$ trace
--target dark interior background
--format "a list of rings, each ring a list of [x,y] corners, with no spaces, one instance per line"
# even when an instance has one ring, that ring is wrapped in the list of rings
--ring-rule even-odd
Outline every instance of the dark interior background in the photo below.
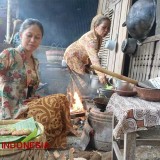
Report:
[[[92,18],[96,15],[98,3],[98,0],[19,0],[19,14],[17,18],[19,18],[23,20],[27,18],[36,18],[40,20],[43,24],[44,26],[45,34],[41,45],[61,47],[65,48],[69,45],[74,41],[79,38],[82,34],[86,32],[90,29],[90,25]]]

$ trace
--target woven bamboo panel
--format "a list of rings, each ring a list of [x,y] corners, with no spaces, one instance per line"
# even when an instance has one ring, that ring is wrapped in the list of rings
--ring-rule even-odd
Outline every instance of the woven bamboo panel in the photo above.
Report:
[[[136,53],[133,57],[132,55],[130,61],[129,73],[129,77],[130,77],[139,81],[149,80],[147,79],[152,78],[151,76],[151,72],[154,59],[154,51],[155,43],[157,42],[151,42],[149,43],[143,44],[142,46],[138,46],[138,48]]]
[[[159,40],[156,44],[155,53],[153,60],[153,63],[151,71],[151,78],[157,77],[160,76],[160,42]]]
[[[98,54],[101,62],[101,64],[105,69],[107,66],[107,65],[109,54],[108,56],[109,52],[108,54],[108,49],[107,49],[104,47],[106,42],[109,38],[110,37],[106,37],[104,40],[103,38],[102,45]]]
[[[98,54],[101,61],[101,66],[102,64],[103,68],[107,68],[108,64],[109,54],[109,50],[105,48],[105,44],[108,39],[109,41],[110,35],[110,33],[103,39],[102,44],[100,50]],[[107,11],[106,14],[106,16],[107,14],[112,22],[112,20],[113,10],[110,10],[108,15]]]

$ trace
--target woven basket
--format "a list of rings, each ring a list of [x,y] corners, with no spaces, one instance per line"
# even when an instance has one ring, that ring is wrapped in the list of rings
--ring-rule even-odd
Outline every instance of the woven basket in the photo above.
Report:
[[[45,150],[43,149],[33,149],[35,148],[29,149],[17,149],[13,148],[15,149],[0,149],[0,160],[43,160],[45,159],[44,154],[45,156]],[[43,125],[37,122],[38,125],[42,132],[41,135],[40,135],[33,140],[30,141],[34,142],[46,142],[46,138],[44,133],[44,129]],[[22,120],[2,120],[1,122],[0,120],[0,125],[14,124],[15,123],[20,121]]]
[[[49,50],[47,51],[46,52],[46,57],[48,62],[51,63],[57,63],[61,64],[62,58],[63,60],[64,51],[62,50]]]
[[[160,100],[160,89],[152,89],[144,88],[136,86],[135,85],[137,93],[139,97],[145,100],[150,101],[154,101],[159,102]]]

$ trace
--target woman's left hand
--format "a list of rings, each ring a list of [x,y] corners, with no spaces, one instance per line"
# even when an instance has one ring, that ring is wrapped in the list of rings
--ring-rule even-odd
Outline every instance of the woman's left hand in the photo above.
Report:
[[[24,101],[25,104],[32,101],[33,100],[35,100],[41,97],[38,95],[34,95],[36,96],[33,96],[25,100]]]

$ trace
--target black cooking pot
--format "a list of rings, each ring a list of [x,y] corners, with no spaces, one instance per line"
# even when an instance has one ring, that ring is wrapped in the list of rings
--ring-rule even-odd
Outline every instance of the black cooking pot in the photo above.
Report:
[[[96,108],[99,108],[101,112],[104,112],[109,101],[109,98],[103,97],[97,97],[93,99],[93,103],[98,107]]]
[[[134,55],[135,51],[136,53],[137,45],[137,40],[133,38],[129,38],[125,39],[122,43],[121,49],[123,53],[130,55]]]
[[[125,23],[127,27],[129,34],[134,38],[139,41],[143,41],[146,38],[150,31],[153,25],[155,20],[156,10],[156,4],[155,0],[138,0],[138,1],[134,3],[129,12],[127,16],[126,22]]]
[[[114,90],[110,89],[111,90],[103,88],[99,87],[101,88],[97,89],[97,93],[99,93],[99,96],[110,98],[114,92]]]

